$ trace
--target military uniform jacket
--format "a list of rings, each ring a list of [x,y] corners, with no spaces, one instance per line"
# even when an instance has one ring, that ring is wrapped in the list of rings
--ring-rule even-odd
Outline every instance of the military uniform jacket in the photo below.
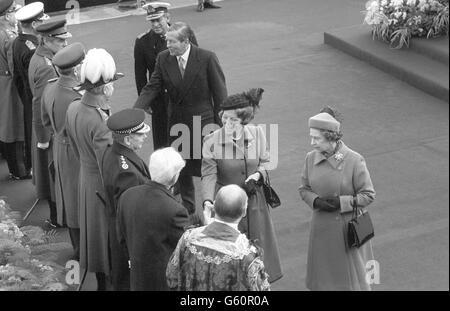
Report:
[[[196,115],[201,122],[200,131],[207,124],[221,124],[218,114],[221,104],[227,95],[225,77],[215,53],[192,45],[183,78],[180,72],[177,59],[166,50],[158,54],[155,69],[148,84],[143,89],[134,107],[148,110],[162,90],[166,88],[169,99],[168,112],[169,122],[169,129],[175,124],[185,124],[189,129],[190,154],[183,154],[186,160],[185,175],[201,176],[201,150],[193,150],[202,144],[202,136],[198,136],[198,130],[194,131],[193,119]],[[172,136],[170,139],[174,140],[178,137]],[[194,140],[200,142],[198,145]]]
[[[164,35],[160,35],[151,30],[147,31],[147,32],[140,35],[136,38],[134,49],[135,69],[135,76],[137,91],[139,95],[142,89],[147,83],[149,79],[155,68],[156,59],[158,54],[162,51],[166,50],[167,48],[166,40]],[[190,38],[190,42],[197,46],[198,46],[196,38],[194,34]]]
[[[55,69],[52,63],[53,54],[51,50],[42,45],[39,45],[36,50],[30,61],[28,72],[29,83],[33,98],[32,104],[33,108],[33,126],[36,136],[37,141],[42,143],[50,141],[51,133],[49,129],[43,126],[41,118],[41,98],[45,87],[50,79],[58,77]]]
[[[107,197],[108,211],[111,216],[116,216],[117,203],[121,194],[126,190],[134,186],[140,185],[150,180],[150,174],[144,161],[132,150],[114,141],[113,144],[108,146],[105,150],[101,159],[101,166],[103,182]]]
[[[23,112],[23,108],[20,100],[18,91],[13,81],[14,64],[13,61],[12,44],[17,35],[14,30],[10,29],[4,24],[0,22],[0,141],[8,143],[18,141],[24,141]]]
[[[33,97],[30,88],[28,77],[28,70],[31,58],[32,58],[38,45],[38,39],[36,36],[29,34],[24,34],[20,33],[18,37],[14,40],[13,47],[14,71],[14,81],[17,87],[24,106],[31,106]]]
[[[74,77],[62,76],[59,79],[48,83],[44,91],[42,98],[42,121],[44,126],[52,128],[54,133],[53,148],[52,146],[55,172],[55,194],[57,210],[58,223],[61,225],[66,225],[72,228],[79,228],[78,197],[78,180],[80,167],[79,162],[74,153],[73,149],[70,145],[66,130],[66,113],[69,106],[74,100],[81,98],[81,94],[72,89],[79,84]]]

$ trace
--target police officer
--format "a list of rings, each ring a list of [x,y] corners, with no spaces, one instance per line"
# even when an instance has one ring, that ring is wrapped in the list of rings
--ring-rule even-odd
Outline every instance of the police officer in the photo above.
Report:
[[[20,27],[20,31],[18,37],[14,40],[13,45],[14,73],[14,82],[19,91],[19,95],[23,105],[24,132],[25,136],[24,144],[25,156],[25,168],[28,174],[32,168],[31,151],[32,115],[32,95],[29,84],[28,77],[28,70],[30,61],[39,43],[35,28],[49,18],[44,12],[44,4],[41,2],[33,2],[23,7],[17,11],[15,15]]]
[[[150,22],[151,28],[146,32],[139,35],[136,40],[134,48],[135,70],[135,78],[138,95],[141,93],[142,88],[146,85],[154,70],[158,53],[167,49],[165,35],[170,25],[170,15],[168,11],[170,4],[165,2],[151,2],[142,7],[147,10],[146,19]],[[167,109],[168,99],[167,94],[162,93],[156,101],[161,104],[156,104],[152,107],[153,111],[152,118],[152,129],[154,150],[164,147],[168,145],[168,120]],[[195,35],[192,32],[190,40],[193,44],[198,45]]]
[[[109,243],[111,255],[112,281],[114,290],[129,290],[130,286],[130,278],[128,264],[128,254],[120,244],[117,239],[116,228],[116,215],[117,205],[120,195],[129,188],[140,185],[150,181],[150,175],[146,164],[136,153],[142,146],[150,129],[148,125],[144,123],[145,117],[145,111],[138,109],[125,109],[114,114],[108,119],[107,124],[108,128],[112,131],[113,139],[113,144],[107,147],[102,157],[101,162],[103,183],[106,190],[109,221]]]
[[[13,0],[0,0],[0,141],[3,145],[2,151],[3,155],[7,161],[10,177],[14,179],[24,179],[29,177],[24,165],[24,160],[23,143],[24,139],[23,118],[23,111],[18,91],[13,81],[13,75],[14,67],[12,53],[12,43],[17,36],[15,14],[18,7]]]
[[[62,226],[67,226],[69,229],[69,234],[74,250],[74,254],[73,259],[79,260],[79,234],[78,185],[78,181],[80,166],[68,139],[65,124],[66,118],[66,114],[69,104],[73,101],[81,98],[81,94],[72,89],[79,84],[77,77],[81,63],[85,55],[85,47],[80,43],[74,43],[62,49],[56,53],[52,60],[60,76],[57,80],[50,80],[44,91],[42,98],[42,121],[44,126],[51,128],[54,134],[53,139],[53,155],[55,174],[55,194],[57,213],[57,223]]]
[[[41,117],[41,98],[45,87],[50,79],[59,77],[52,63],[53,56],[60,50],[67,45],[67,40],[72,35],[66,30],[66,20],[56,21],[50,20],[36,27],[36,31],[41,35],[40,43],[30,61],[28,75],[30,88],[33,96],[32,105],[32,155],[33,181],[36,186],[38,199],[48,199],[50,210],[50,220],[45,221],[49,227],[58,228],[54,192],[54,173],[52,160],[51,144],[51,130],[43,125]]]

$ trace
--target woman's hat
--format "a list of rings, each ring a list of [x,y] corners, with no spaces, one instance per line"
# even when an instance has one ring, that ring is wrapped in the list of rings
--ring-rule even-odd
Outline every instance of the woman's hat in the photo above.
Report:
[[[339,132],[340,128],[340,122],[337,121],[334,117],[327,113],[323,112],[318,114],[314,116],[309,119],[309,127],[312,128],[321,129],[335,132]]]
[[[253,88],[246,92],[232,95],[228,96],[223,102],[220,106],[221,110],[231,110],[248,107],[250,106],[255,107],[259,107],[259,101],[261,100],[264,89],[260,88]]]

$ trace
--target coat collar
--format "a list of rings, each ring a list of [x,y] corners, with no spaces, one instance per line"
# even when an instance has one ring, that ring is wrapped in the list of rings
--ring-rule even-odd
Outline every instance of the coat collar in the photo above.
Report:
[[[314,165],[317,165],[323,161],[328,161],[332,166],[335,169],[339,166],[341,162],[345,159],[349,152],[349,148],[341,141],[341,145],[337,151],[334,155],[327,158],[321,153],[317,151],[313,151],[315,152],[315,156]]]
[[[135,152],[119,143],[115,141],[114,140],[112,147],[114,152],[116,153],[124,156],[135,165],[135,167],[139,169],[143,174],[150,178],[150,175],[147,167],[143,161]]]
[[[167,190],[167,187],[161,184],[151,180],[150,180],[145,183],[146,185],[159,190],[163,192],[168,196],[173,199],[173,200],[178,202],[174,196],[168,188]]]
[[[24,42],[28,40],[32,42],[37,45],[38,44],[38,40],[37,36],[30,34],[19,33],[18,38],[18,40],[23,41],[25,41]]]
[[[66,88],[72,88],[78,85],[78,81],[73,77],[67,76],[60,76],[58,80],[58,85],[59,85]]]
[[[205,227],[202,233],[209,237],[222,240],[234,242],[236,241],[240,234],[240,232],[229,226],[225,224],[218,222],[215,221]]]
[[[99,107],[103,107],[107,106],[106,104],[106,100],[105,96],[103,96],[95,95],[89,92],[85,92],[82,97],[81,99],[81,103],[85,105],[94,108],[94,110],[95,108],[105,122],[108,118],[110,116]]]
[[[255,139],[253,133],[252,133],[247,125],[243,125],[243,136],[238,140],[240,141],[244,140],[244,146],[249,146]],[[230,136],[225,134],[225,129],[223,126],[218,132],[218,139],[219,143],[223,145],[228,144],[235,144],[235,143],[231,138]]]
[[[52,51],[47,47],[42,44],[40,44],[37,48],[35,52],[38,55],[42,57],[45,57],[51,60],[52,59],[54,55]]]

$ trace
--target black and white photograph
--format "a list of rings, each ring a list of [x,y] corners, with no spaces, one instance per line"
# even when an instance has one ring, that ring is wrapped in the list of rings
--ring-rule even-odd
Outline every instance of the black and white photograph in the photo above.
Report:
[[[145,291],[174,293],[166,308],[174,310],[260,308],[279,305],[270,292],[344,291],[349,292],[449,291],[449,0],[0,0],[0,291],[84,291]]]

